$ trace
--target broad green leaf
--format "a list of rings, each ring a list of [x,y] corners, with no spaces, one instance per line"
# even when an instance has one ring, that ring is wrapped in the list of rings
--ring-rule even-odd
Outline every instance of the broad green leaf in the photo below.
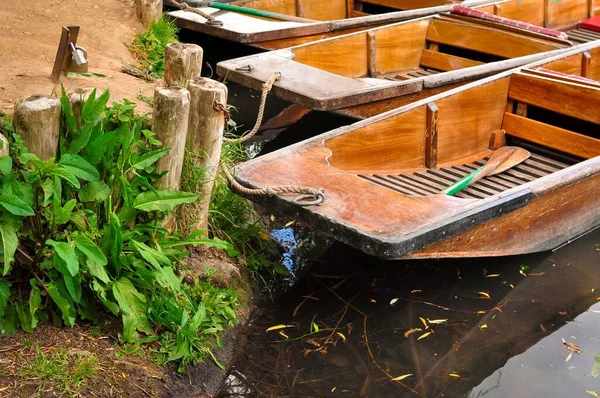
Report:
[[[75,243],[77,248],[81,251],[92,261],[97,264],[102,265],[107,265],[107,259],[103,252],[98,247],[92,240],[87,237],[83,235],[78,235],[75,239]]]
[[[76,154],[80,152],[88,143],[90,139],[93,125],[88,124],[84,124],[79,131],[74,140],[72,140],[67,150],[67,153]]]
[[[35,154],[28,152],[24,152],[26,153],[22,153],[19,157],[19,161],[24,165],[29,165],[27,164],[31,162],[32,163],[39,169],[40,169],[44,168],[44,164]]]
[[[82,117],[84,121],[94,123],[98,121],[106,110],[106,105],[110,97],[110,93],[107,88],[96,100],[95,96],[96,94],[95,89],[93,93],[84,104],[82,108]]]
[[[46,285],[46,288],[55,304],[58,306],[61,312],[64,323],[69,326],[73,326],[75,322],[76,318],[76,310],[72,301],[67,292],[62,289],[60,285],[55,284],[54,282],[51,282]]]
[[[114,301],[109,300],[108,296],[108,292],[106,288],[100,283],[96,280],[93,280],[91,285],[92,289],[96,292],[98,297],[102,303],[113,315],[118,316],[120,311],[118,304],[113,302]],[[108,285],[109,290],[111,285]]]
[[[47,178],[41,185],[42,188],[44,193],[44,206],[47,206],[50,202],[52,196],[54,192],[54,184],[51,178]]]
[[[11,283],[3,279],[0,279],[0,319],[2,319],[5,313],[9,300],[11,294],[10,289]]]
[[[4,155],[6,156],[0,156],[0,173],[6,176],[10,174],[12,171],[12,158],[9,156]]]
[[[123,323],[124,327],[123,334],[125,341],[133,341],[135,331],[137,330],[149,335],[153,334],[151,327],[146,316],[146,301],[144,296],[137,291],[129,279],[123,277],[113,283],[113,294],[118,303],[123,315]]]
[[[31,216],[35,214],[32,208],[25,202],[14,194],[2,194],[0,197],[0,206],[4,207],[9,213],[19,216]]]
[[[5,337],[12,334],[16,332],[19,323],[16,308],[16,303],[13,303],[6,309],[4,317],[0,317],[0,337]]]
[[[181,277],[176,276],[174,272],[173,267],[167,266],[153,271],[155,279],[160,286],[167,289],[178,293],[181,289]]]
[[[166,211],[170,210],[176,206],[183,204],[191,203],[197,200],[199,196],[195,194],[187,192],[166,190],[162,190],[158,191],[150,191],[139,194],[135,199],[133,205],[136,209],[147,212],[152,211]]]
[[[163,253],[146,245],[146,244],[132,240],[133,244],[142,257],[156,268],[160,270],[161,266],[160,263],[167,265],[171,265],[169,258]]]
[[[68,271],[71,276],[77,275],[79,271],[79,261],[75,252],[74,248],[67,242],[57,242],[53,240],[47,240],[46,244],[53,246],[55,250],[55,254],[63,260]]]
[[[66,288],[73,301],[77,303],[80,300],[82,291],[81,284],[81,279],[79,274],[72,276],[67,266],[65,261],[60,257],[57,256],[53,258],[54,268],[60,272],[63,276],[63,280]]]
[[[55,166],[50,169],[49,174],[62,178],[68,182],[74,187],[78,189],[80,188],[80,184],[78,179],[76,175],[69,170],[65,168],[57,166]],[[59,196],[56,193],[55,196]]]
[[[198,307],[198,309],[195,314],[190,324],[190,328],[195,331],[199,329],[201,325],[204,321],[206,317],[206,309],[205,304],[201,302]]]
[[[63,86],[61,86],[61,103],[62,111],[66,121],[67,127],[73,134],[76,130],[76,124],[74,115],[69,100]]]
[[[71,172],[77,177],[82,179],[86,181],[97,181],[99,178],[99,174],[96,168],[91,164],[79,155],[71,154],[63,154],[59,162],[59,165]]]
[[[17,301],[16,304],[16,309],[19,320],[22,330],[28,333],[33,333],[32,320],[31,314],[29,313],[29,309],[25,307],[23,301]]]
[[[30,292],[29,305],[29,310],[31,318],[31,327],[32,329],[36,327],[38,322],[38,319],[36,315],[37,310],[39,309],[42,303],[41,292],[37,285],[33,286]]]
[[[97,164],[101,160],[105,153],[108,147],[109,143],[113,142],[115,138],[115,131],[114,131],[101,135],[89,143],[86,148],[86,156],[91,164]]]
[[[111,191],[110,187],[101,181],[94,181],[86,184],[82,187],[78,194],[79,198],[82,202],[100,202],[106,200],[110,195]]]
[[[112,262],[115,266],[115,274],[117,277],[120,275],[121,265],[120,255],[123,247],[123,241],[121,229],[121,224],[119,219],[117,215],[113,212],[110,216],[110,227],[112,242],[111,240],[110,251]]]
[[[105,269],[104,265],[102,265],[95,263],[95,262],[88,259],[86,262],[89,274],[107,284],[110,283],[110,278]]]
[[[55,213],[55,225],[60,225],[66,223],[70,219],[73,209],[77,203],[76,199],[71,199],[62,207],[57,211]]]
[[[140,156],[135,157],[132,161],[132,167],[136,169],[141,170],[145,169],[155,163],[159,159],[167,154],[170,150],[170,148],[166,148],[147,152]]]
[[[5,221],[7,220],[0,220],[0,235],[2,241],[3,257],[3,276],[7,275],[10,271],[12,262],[13,262],[15,253],[17,249],[19,242],[16,229],[13,224]]]

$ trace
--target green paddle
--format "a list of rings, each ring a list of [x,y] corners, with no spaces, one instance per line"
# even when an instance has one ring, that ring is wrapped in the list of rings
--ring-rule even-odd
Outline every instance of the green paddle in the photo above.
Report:
[[[462,178],[441,192],[441,194],[452,196],[460,192],[472,184],[487,176],[501,173],[521,163],[530,157],[529,151],[519,147],[515,147],[505,146],[495,151],[485,165]]]

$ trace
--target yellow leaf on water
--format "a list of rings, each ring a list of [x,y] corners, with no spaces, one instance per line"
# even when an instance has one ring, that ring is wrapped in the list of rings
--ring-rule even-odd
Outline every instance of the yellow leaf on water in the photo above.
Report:
[[[519,270],[519,273],[524,276],[526,276],[528,275],[524,273],[523,270]]]
[[[390,301],[390,305],[394,305],[399,299],[398,298],[394,298]]]
[[[286,339],[289,339],[289,336],[285,334],[281,329],[279,332],[280,335]]]
[[[10,387],[8,386],[0,388],[0,392],[5,391]]]
[[[509,286],[513,289],[514,289],[514,285],[513,284],[509,284]]]
[[[479,298],[491,299],[490,298],[490,297],[489,293],[485,292],[481,292],[483,291],[479,292],[478,293],[480,297]]]
[[[377,301],[376,300],[371,298],[371,299],[368,300],[372,303],[376,303]]]
[[[275,217],[276,216],[272,215],[270,217],[271,222],[274,222],[275,221]]]
[[[424,318],[420,317],[419,318],[423,324],[426,330],[427,329],[428,329],[429,326],[428,325]]]
[[[499,274],[490,274],[486,276],[489,278],[498,277],[501,275]]]
[[[287,223],[286,222],[285,227],[288,227],[294,224],[295,222],[296,221],[291,221]]]
[[[450,373],[449,376],[452,377],[456,378],[460,378],[462,377],[458,374],[454,373]]]
[[[486,311],[477,311],[477,313],[475,314],[479,315],[486,314]]]
[[[488,325],[486,324],[482,324],[484,325],[480,325],[479,328],[482,330],[484,330],[488,328]]]
[[[567,362],[572,358],[573,352],[570,352],[566,358],[565,357],[565,362]]]
[[[417,338],[417,341],[422,339],[425,338],[431,334],[431,332],[427,332],[423,334]]]
[[[599,397],[599,396],[598,392],[591,390],[585,390],[585,392],[597,398]]]
[[[502,309],[499,307],[494,307],[494,310],[495,308],[498,312],[503,313]]]
[[[267,332],[277,330],[293,327],[295,326],[293,325],[287,325],[282,324],[278,325],[272,326],[266,329]]]
[[[336,389],[337,387],[334,386],[331,390],[332,394]]]
[[[346,339],[345,335],[340,332],[336,332],[337,335],[341,337],[343,341],[346,341]]]
[[[411,374],[404,374],[406,375],[402,375],[391,379],[391,381],[400,381],[405,379],[413,375]]]
[[[407,338],[412,334],[418,331],[422,331],[422,329],[420,328],[411,328],[404,333],[404,337]]]
[[[414,289],[416,290],[413,290],[410,292],[411,294],[416,293],[422,292],[422,290],[418,289]]]
[[[271,235],[264,231],[259,231],[258,234],[260,238],[267,241],[271,239]]]
[[[427,320],[430,324],[443,324],[447,322],[449,320],[447,319],[438,319],[430,320],[428,317]]]

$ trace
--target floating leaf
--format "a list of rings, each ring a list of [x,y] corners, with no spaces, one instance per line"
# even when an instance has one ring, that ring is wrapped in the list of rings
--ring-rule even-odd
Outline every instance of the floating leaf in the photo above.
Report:
[[[488,325],[486,324],[481,325],[479,326],[480,330],[484,330],[488,328]]]
[[[266,329],[266,332],[288,328],[294,327],[294,325],[287,325],[282,324],[278,325],[272,326]]]
[[[490,297],[489,293],[485,292],[478,292],[479,296],[479,298],[486,299],[490,299]]]
[[[454,373],[450,373],[449,376],[452,377],[456,378],[460,378],[462,377],[458,374]]]
[[[289,339],[289,336],[285,334],[282,330],[278,330],[280,331],[278,333],[283,337],[286,339]]]
[[[414,289],[416,290],[413,290],[409,293],[413,294],[414,293],[419,293],[423,291],[419,289]]]
[[[485,277],[490,278],[498,277],[501,275],[499,274],[490,274]]]
[[[519,268],[520,266],[520,270],[525,271],[529,270],[530,267],[527,265],[520,265]]]
[[[391,381],[400,381],[405,379],[413,375],[414,374],[404,374],[406,375],[402,375],[391,379]]]
[[[590,375],[595,378],[597,378],[600,374],[600,355],[597,355],[595,358],[595,362],[590,372]]]
[[[346,339],[345,335],[340,332],[336,332],[337,335],[341,337],[343,341],[346,341]]]
[[[430,320],[428,317],[427,320],[430,324],[438,325],[440,324],[444,324],[449,320],[447,319],[438,319]]]
[[[572,358],[573,352],[570,352],[566,358],[565,357],[565,362],[567,362]]]
[[[285,227],[288,227],[294,224],[295,222],[296,221],[291,221],[287,223],[286,222]]]
[[[563,337],[562,341],[563,343],[563,344],[567,350],[577,353],[579,355],[583,353],[583,351],[580,347],[575,344],[570,342],[566,342]]]
[[[477,315],[481,315],[486,314],[486,311],[480,311],[482,310],[476,312]]]
[[[420,317],[419,318],[423,324],[426,330],[427,328],[428,330],[429,326],[425,320],[424,318]]]
[[[370,297],[369,302],[374,303],[378,302],[374,299],[371,298]]]
[[[404,333],[404,337],[407,338],[412,334],[418,331],[422,331],[422,329],[420,328],[411,328]]]
[[[509,284],[509,286],[513,289],[514,289],[514,285],[513,284]]]
[[[432,332],[427,332],[423,334],[417,338],[417,341],[425,338],[429,336]]]
[[[599,396],[598,392],[591,390],[585,390],[585,392],[597,398],[599,397]]]
[[[519,270],[519,273],[524,276],[527,276],[527,274],[525,274],[523,270]]]
[[[398,298],[394,298],[390,301],[390,305],[394,305],[399,299]]]

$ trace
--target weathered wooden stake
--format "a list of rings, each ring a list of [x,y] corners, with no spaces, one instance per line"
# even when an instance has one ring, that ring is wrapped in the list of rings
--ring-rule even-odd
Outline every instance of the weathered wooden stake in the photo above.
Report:
[[[187,138],[187,148],[192,154],[200,156],[193,156],[192,165],[204,170],[204,179],[199,188],[200,199],[198,205],[200,211],[196,215],[194,225],[190,226],[192,231],[199,229],[207,230],[209,207],[213,188],[219,165],[222,145],[223,132],[225,127],[225,113],[215,108],[215,104],[227,105],[228,88],[222,83],[206,78],[198,78],[191,81],[188,87],[191,96],[190,117]]]
[[[0,134],[0,156],[5,156],[9,155],[9,145],[8,141],[4,135]]]
[[[41,160],[45,161],[56,155],[59,139],[61,108],[60,99],[46,95],[35,95],[22,100],[16,101],[14,109],[13,122],[16,132],[21,135],[30,152],[38,156]]]
[[[199,46],[195,44],[181,43],[170,43],[165,48],[165,61],[164,78],[167,86],[176,86],[183,87],[191,80],[200,76],[201,72],[203,57],[203,49]]]
[[[149,27],[153,21],[160,19],[162,15],[163,4],[163,0],[135,0],[136,12],[137,16],[145,27]]]
[[[157,164],[157,172],[168,171],[168,173],[157,181],[157,189],[179,189],[184,157],[190,105],[190,94],[188,90],[183,88],[167,88],[159,87],[155,89],[154,98],[154,109],[152,125],[152,130],[162,142],[164,147],[172,148],[168,154],[160,159]]]

